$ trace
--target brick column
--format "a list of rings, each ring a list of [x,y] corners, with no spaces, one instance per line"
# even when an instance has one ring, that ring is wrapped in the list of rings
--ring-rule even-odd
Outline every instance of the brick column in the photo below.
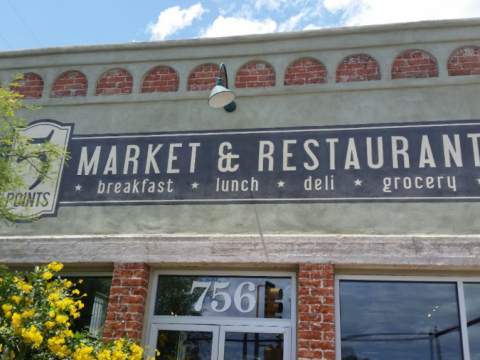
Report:
[[[128,335],[131,338],[136,338],[139,342],[141,338],[144,319],[150,271],[150,267],[146,264],[142,263],[115,263],[114,269],[104,332],[104,341],[108,341]]]
[[[330,264],[299,264],[299,288],[298,311],[298,360],[310,359],[323,360],[335,360],[334,297],[334,277],[333,266]]]

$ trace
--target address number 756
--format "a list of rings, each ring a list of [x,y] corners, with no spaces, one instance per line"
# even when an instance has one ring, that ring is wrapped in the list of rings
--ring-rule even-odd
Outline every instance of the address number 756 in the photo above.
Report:
[[[251,282],[243,282],[237,286],[234,295],[233,301],[237,310],[242,313],[250,313],[256,306],[256,300],[253,294],[246,292],[242,294],[244,287],[247,287],[247,291],[251,292],[255,291],[255,285]],[[213,282],[213,289],[211,307],[213,311],[220,313],[227,311],[232,306],[232,299],[229,293],[222,291],[217,291],[220,290],[226,289],[230,286],[230,281],[226,282]],[[191,295],[196,288],[203,288],[204,290],[194,306],[195,311],[199,311],[203,308],[203,304],[208,291],[212,284],[212,282],[193,281],[192,288],[190,293]],[[242,299],[246,299],[248,305],[246,309],[242,308]],[[223,298],[224,302],[223,306],[219,308],[220,303],[216,299],[220,297]]]

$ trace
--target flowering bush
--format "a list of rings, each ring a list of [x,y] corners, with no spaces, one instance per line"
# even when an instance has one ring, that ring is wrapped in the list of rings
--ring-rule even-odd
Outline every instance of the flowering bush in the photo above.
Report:
[[[22,277],[19,273],[9,273],[7,267],[0,265],[0,359],[11,360],[35,359],[98,360],[139,360],[143,358],[143,349],[130,339],[124,338],[106,343],[87,334],[73,333],[70,329],[72,320],[80,316],[79,311],[84,307],[81,298],[87,294],[80,294],[79,290],[75,288],[76,284],[66,279],[62,279],[54,275],[63,268],[63,264],[55,263],[40,267]]]

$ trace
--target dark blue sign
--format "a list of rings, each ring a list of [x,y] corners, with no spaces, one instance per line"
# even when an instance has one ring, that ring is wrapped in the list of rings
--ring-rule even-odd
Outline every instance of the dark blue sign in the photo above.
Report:
[[[59,196],[59,205],[112,205],[242,203],[406,201],[476,201],[480,199],[480,156],[479,152],[480,120],[464,121],[319,127],[134,134],[73,135],[67,148],[72,157],[64,171]]]

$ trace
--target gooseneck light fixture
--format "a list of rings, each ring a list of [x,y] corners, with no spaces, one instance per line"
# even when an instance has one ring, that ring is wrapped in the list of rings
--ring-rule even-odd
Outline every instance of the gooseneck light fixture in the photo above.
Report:
[[[227,71],[225,65],[221,62],[219,69],[219,76],[217,80],[216,85],[212,90],[208,102],[210,106],[215,108],[224,107],[225,111],[232,112],[236,109],[236,105],[234,101],[235,95],[232,91],[228,89],[228,82]],[[225,75],[226,87],[223,86],[222,73],[222,68]]]

